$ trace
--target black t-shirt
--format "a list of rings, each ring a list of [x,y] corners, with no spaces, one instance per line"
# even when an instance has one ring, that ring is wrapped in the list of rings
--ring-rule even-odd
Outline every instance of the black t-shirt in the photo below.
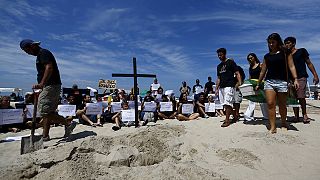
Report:
[[[302,77],[308,78],[308,74],[306,68],[306,60],[309,59],[309,55],[308,51],[304,48],[300,48],[302,49],[297,49],[297,50],[293,55],[293,59],[295,66],[297,74],[297,78],[304,78]]]
[[[261,70],[260,63],[259,64],[256,68],[252,69],[250,66],[249,71],[249,72],[251,79],[259,79],[260,74]]]
[[[37,56],[36,62],[37,72],[38,70],[37,79],[38,83],[40,83],[44,75],[45,69],[45,65],[52,63],[53,67],[53,71],[51,75],[45,85],[61,85],[61,82],[59,70],[55,59],[52,53],[48,50],[44,49],[40,49],[40,51],[38,55]]]
[[[287,81],[287,77],[286,70],[287,69],[286,64],[285,56],[284,52],[280,51],[279,53],[273,54],[267,53],[264,57],[266,64],[267,69],[266,80],[273,79]]]
[[[211,90],[213,93],[213,85],[215,85],[215,83],[211,81],[212,82],[208,81],[205,85],[206,93],[210,92]]]
[[[242,83],[244,81],[246,77],[244,71],[241,67],[237,65],[237,71],[239,71],[241,77]],[[238,82],[236,75],[235,77],[235,83],[237,83],[237,80]]]
[[[217,67],[217,75],[220,79],[220,84],[218,85],[222,88],[227,87],[233,87],[235,86],[234,75],[234,74],[237,70],[237,66],[235,62],[229,59],[224,62],[221,62]]]

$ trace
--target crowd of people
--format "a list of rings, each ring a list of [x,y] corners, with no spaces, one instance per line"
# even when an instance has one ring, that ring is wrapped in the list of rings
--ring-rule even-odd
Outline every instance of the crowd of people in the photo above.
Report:
[[[145,125],[151,121],[155,122],[166,119],[176,119],[180,121],[186,121],[219,116],[223,116],[225,118],[221,127],[227,127],[240,120],[239,108],[243,98],[240,88],[246,78],[243,69],[238,65],[234,59],[227,57],[227,50],[224,48],[219,48],[216,52],[221,64],[217,66],[217,76],[216,83],[212,81],[212,77],[209,77],[204,87],[200,84],[200,80],[196,78],[195,85],[191,88],[184,80],[179,90],[179,97],[178,99],[172,91],[165,91],[156,78],[150,86],[150,89],[143,98],[137,100],[141,105],[139,111],[139,125]],[[42,90],[39,95],[38,108],[41,118],[38,118],[38,126],[43,128],[43,136],[44,140],[50,140],[49,134],[49,130],[52,124],[56,124],[65,125],[65,133],[64,137],[68,137],[76,126],[75,119],[79,119],[79,122],[94,127],[102,127],[104,123],[114,123],[112,129],[116,131],[125,126],[133,125],[132,123],[124,121],[124,116],[123,112],[132,108],[132,104],[136,98],[132,89],[130,93],[120,90],[108,95],[108,99],[103,99],[107,94],[95,94],[95,96],[90,96],[89,94],[71,93],[66,94],[62,100],[60,96],[61,82],[58,67],[54,57],[51,52],[40,47],[40,42],[26,39],[20,42],[20,48],[29,54],[37,57],[38,84],[33,85],[33,88]],[[296,49],[296,39],[293,37],[288,37],[283,41],[278,33],[272,33],[267,38],[268,50],[261,63],[255,53],[249,53],[247,56],[249,67],[249,75],[248,79],[255,79],[258,85],[253,85],[254,90],[263,90],[265,94],[265,103],[260,103],[261,108],[264,119],[268,119],[270,125],[269,129],[270,133],[277,133],[276,120],[276,105],[278,105],[282,129],[287,129],[287,99],[289,94],[295,96],[302,110],[302,122],[306,124],[310,123],[310,119],[307,114],[306,109],[306,87],[308,75],[306,66],[312,72],[314,84],[319,84],[319,79],[317,73],[309,57],[309,54],[305,48]],[[57,113],[57,107],[59,103],[73,105],[77,106],[75,116],[63,117]],[[256,103],[249,100],[249,105],[243,116],[245,123],[255,120],[254,110]],[[92,115],[86,113],[87,103],[101,103],[101,113]],[[5,96],[1,98],[0,109],[10,109],[10,97]],[[299,122],[299,108],[294,107],[294,122]],[[114,103],[120,103],[122,111],[116,111],[112,108]],[[36,94],[32,94],[25,98],[27,104],[32,104],[32,97]],[[210,104],[215,104],[216,107],[221,106],[213,111],[208,111]],[[24,118],[24,124],[30,127],[30,119]],[[2,129],[12,130],[12,125],[4,125]],[[164,103],[169,103],[171,108],[163,110]]]

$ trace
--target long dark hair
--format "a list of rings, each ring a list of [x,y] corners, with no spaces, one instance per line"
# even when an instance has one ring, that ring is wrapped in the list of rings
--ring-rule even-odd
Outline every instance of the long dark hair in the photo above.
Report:
[[[283,46],[284,46],[281,36],[277,33],[273,33],[269,35],[267,39],[267,41],[272,40],[278,41],[277,42],[279,46],[279,50],[283,50],[282,51],[284,50]],[[269,52],[271,52],[271,50],[269,46],[268,44]]]
[[[255,53],[250,53],[247,55],[247,59],[249,62],[249,56],[252,56],[257,64],[261,63],[260,62],[260,60],[258,58]],[[252,65],[250,64],[251,69],[252,67]]]

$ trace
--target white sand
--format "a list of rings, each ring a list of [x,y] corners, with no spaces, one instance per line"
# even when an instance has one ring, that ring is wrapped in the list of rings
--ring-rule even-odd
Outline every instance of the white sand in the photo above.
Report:
[[[52,140],[44,144],[46,148],[29,154],[20,155],[20,141],[0,143],[0,179],[22,179],[26,178],[39,179],[176,179],[277,179],[285,180],[290,179],[320,179],[320,135],[319,131],[320,123],[319,119],[320,101],[307,101],[316,107],[308,106],[309,117],[315,119],[310,124],[290,123],[290,131],[283,131],[278,128],[278,134],[269,134],[266,126],[267,122],[260,120],[250,125],[239,122],[227,128],[220,128],[223,118],[217,117],[186,122],[180,122],[176,120],[169,120],[159,121],[155,124],[150,122],[147,127],[133,128],[124,127],[115,133],[111,128],[113,124],[106,124],[102,127],[94,128],[81,125],[77,126],[72,136],[72,142],[59,142],[64,131],[64,127],[55,127],[51,129],[50,135]],[[1,139],[10,136],[17,136],[30,133],[28,130],[18,133],[0,134]],[[247,108],[247,101],[241,104],[241,113]],[[261,113],[257,106],[256,116],[261,117]],[[293,116],[291,108],[289,108],[288,117]],[[41,133],[41,128],[36,131]]]

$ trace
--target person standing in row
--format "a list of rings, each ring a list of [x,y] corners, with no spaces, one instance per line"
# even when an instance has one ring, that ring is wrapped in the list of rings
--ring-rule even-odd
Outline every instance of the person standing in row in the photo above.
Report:
[[[255,53],[250,53],[247,55],[247,59],[250,66],[249,69],[249,79],[254,79],[258,80],[261,71],[261,67],[262,65],[259,60]],[[247,110],[245,111],[244,116],[245,122],[249,122],[248,121],[254,120],[254,113],[255,105],[256,103],[252,101],[249,101]],[[263,119],[268,119],[266,107],[266,104],[264,103],[260,103],[261,111],[262,111]]]
[[[297,90],[299,87],[296,70],[293,61],[292,55],[286,51],[283,47],[283,42],[280,35],[277,33],[273,33],[268,36],[267,40],[269,51],[264,57],[262,66],[261,71],[256,89],[257,90],[259,89],[259,85],[265,76],[264,92],[265,91],[267,106],[268,104],[268,111],[270,126],[270,133],[277,133],[276,124],[276,105],[278,100],[279,112],[281,117],[282,125],[282,129],[287,130],[286,118],[287,114],[287,110],[286,106],[288,87],[288,71],[289,69],[294,80],[294,85]]]
[[[216,88],[216,92],[219,97],[220,102],[223,106],[225,110],[226,114],[226,118],[221,126],[222,127],[228,127],[230,124],[230,116],[233,111],[233,104],[235,101],[234,97],[235,91],[235,89],[239,87],[242,84],[240,74],[234,61],[226,57],[227,52],[225,48],[219,48],[216,52],[221,62],[217,67],[217,77]],[[234,77],[236,74],[237,82],[235,82]]]
[[[204,90],[205,96],[208,96],[208,94],[214,94],[215,92],[213,88],[213,87],[215,84],[216,83],[212,82],[212,78],[210,75],[208,78],[208,81],[205,85],[205,89]]]
[[[28,54],[31,55],[36,56],[36,67],[38,72],[37,77],[38,84],[33,85],[32,89],[41,89],[38,100],[38,110],[42,118],[43,130],[43,140],[46,141],[50,140],[49,133],[50,128],[50,124],[56,123],[60,123],[65,125],[65,133],[64,137],[68,137],[72,132],[76,125],[76,122],[72,121],[68,121],[63,117],[56,112],[59,101],[60,94],[61,88],[61,82],[59,70],[54,55],[48,50],[40,47],[40,42],[36,42],[29,39],[25,39],[20,42],[20,48]]]
[[[297,71],[297,75],[299,86],[295,94],[298,100],[301,107],[303,118],[303,123],[310,123],[310,120],[307,114],[306,109],[306,90],[308,74],[306,68],[306,63],[313,76],[313,81],[314,85],[319,83],[319,78],[314,66],[309,57],[309,55],[308,51],[304,48],[297,49],[295,46],[296,44],[296,38],[292,37],[287,37],[284,41],[284,43],[287,49],[291,52],[293,59],[293,61]],[[299,107],[295,107],[293,108],[295,116],[294,122],[299,122]]]

